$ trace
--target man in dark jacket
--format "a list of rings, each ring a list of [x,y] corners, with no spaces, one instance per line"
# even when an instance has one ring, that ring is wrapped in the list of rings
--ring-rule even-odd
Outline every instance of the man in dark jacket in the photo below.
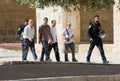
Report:
[[[19,25],[19,27],[17,32],[19,35],[21,41],[22,53],[24,52],[24,48],[23,50],[24,46],[23,36],[24,28],[28,25],[28,21],[30,20],[26,19],[23,24]]]
[[[109,63],[109,61],[107,61],[107,60],[104,53],[103,45],[102,40],[99,36],[99,32],[100,32],[101,25],[99,21],[99,15],[95,15],[94,18],[94,22],[91,22],[89,28],[88,32],[88,36],[90,41],[90,46],[88,52],[87,58],[87,62],[91,62],[90,61],[91,54],[95,46],[95,44],[98,48],[100,52],[103,62],[103,63],[107,64],[105,63]]]
[[[28,24],[28,19],[26,19],[23,24],[19,25],[18,32],[16,33],[18,33],[21,40],[21,42],[23,38],[23,34],[25,26],[29,25]]]

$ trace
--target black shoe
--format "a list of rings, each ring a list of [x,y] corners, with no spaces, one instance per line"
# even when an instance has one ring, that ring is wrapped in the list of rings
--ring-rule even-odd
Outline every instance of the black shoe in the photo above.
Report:
[[[110,62],[108,61],[103,61],[103,64],[108,64]]]
[[[22,62],[29,62],[26,60],[22,60]]]
[[[62,61],[58,61],[56,62],[60,62]]]
[[[69,60],[65,60],[65,62],[69,62]]]
[[[40,59],[40,62],[44,62],[44,60],[42,59]]]
[[[90,63],[90,59],[87,59],[86,62],[89,63]]]
[[[74,62],[78,62],[79,61],[74,58],[72,61]]]
[[[51,59],[47,59],[46,62],[51,62],[52,60]]]
[[[60,62],[60,60],[55,60],[58,62]]]

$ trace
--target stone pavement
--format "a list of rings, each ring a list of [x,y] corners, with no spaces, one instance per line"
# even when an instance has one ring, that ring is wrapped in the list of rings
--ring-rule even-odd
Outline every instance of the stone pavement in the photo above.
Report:
[[[22,56],[21,52],[21,48],[20,43],[13,44],[9,43],[8,44],[6,43],[2,44],[0,44],[0,61],[21,61],[21,54]],[[110,61],[110,64],[120,64],[120,54],[106,54],[107,59]],[[76,53],[76,57],[79,62],[87,63],[86,62],[87,49],[86,51],[82,53],[83,52],[79,53]],[[102,63],[101,57],[100,54],[93,51],[92,57],[91,58],[91,62],[96,63]],[[41,50],[41,46],[36,44],[36,51],[38,58],[40,58]],[[29,61],[33,61],[33,57],[31,53],[31,51],[29,51],[27,60]],[[55,57],[53,50],[52,51],[50,56],[53,62],[56,62]],[[62,62],[64,62],[64,56],[63,52],[60,51],[60,57]],[[72,54],[69,54],[69,60],[71,61]]]
[[[6,65],[0,66],[0,81],[4,81],[2,80],[9,81],[41,81],[120,81],[120,65],[100,64],[94,64],[70,63],[65,63],[59,62],[61,63],[51,62],[42,63],[40,62],[19,62],[12,61],[14,62],[10,62],[10,65]]]
[[[25,63],[21,61],[21,51],[20,44],[0,44],[0,64],[4,66],[0,66],[0,80],[11,81],[49,81],[120,81],[120,73],[119,69],[120,59],[120,54],[106,54],[106,56],[110,62],[109,64],[113,64],[111,65],[103,65],[101,64],[102,62],[100,54],[95,52],[92,56],[91,58],[91,62],[94,63],[98,63],[96,64],[86,64],[86,55],[87,51],[82,53],[76,53],[76,57],[78,61],[78,63],[72,63],[71,60],[71,54],[69,54],[69,58],[70,62],[66,63],[64,61],[64,56],[63,52],[60,51],[60,54],[61,62],[59,63],[56,62],[54,53],[52,50],[51,55],[52,62],[50,63],[41,63],[38,61],[34,61],[32,55],[30,51],[29,50],[28,57],[28,62],[25,62]],[[41,46],[40,45],[36,45],[36,51],[39,58],[40,58],[41,48]],[[73,69],[69,69],[73,67],[75,68]],[[119,65],[114,65],[114,64],[118,64]],[[47,69],[42,69],[42,68],[46,68]],[[14,74],[17,73],[19,74]],[[23,77],[18,77],[21,76]],[[53,70],[55,71],[52,71]],[[44,71],[46,72],[43,72]],[[34,73],[35,72],[37,73]],[[33,76],[35,77],[32,77]]]

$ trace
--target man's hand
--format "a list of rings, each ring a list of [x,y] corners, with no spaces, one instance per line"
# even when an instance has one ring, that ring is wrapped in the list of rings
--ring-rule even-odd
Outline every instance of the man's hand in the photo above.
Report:
[[[90,38],[90,42],[93,42],[93,40],[94,39]]]
[[[40,44],[40,40],[38,40],[38,44]]]
[[[65,38],[66,42],[67,41],[71,40],[69,38]]]
[[[29,40],[31,43],[33,41],[30,37]]]
[[[51,44],[52,46],[53,42],[52,39],[51,41],[50,39],[49,44]]]

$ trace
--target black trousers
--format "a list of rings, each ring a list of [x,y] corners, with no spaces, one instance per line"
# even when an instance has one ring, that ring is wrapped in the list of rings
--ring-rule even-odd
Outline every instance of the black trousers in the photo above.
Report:
[[[24,53],[24,48],[23,50],[24,44],[24,40],[22,38],[21,42],[22,54]]]
[[[64,44],[65,51],[64,49],[65,57],[65,61],[68,61],[68,51],[69,47],[72,53],[72,60],[75,59],[75,45],[73,41],[72,43]]]
[[[44,58],[45,53],[46,55],[46,60],[50,59],[49,58],[49,50],[48,45],[49,47],[48,42],[49,41],[42,41],[42,51],[40,60],[43,60]]]
[[[95,46],[97,46],[100,52],[103,62],[107,61],[106,60],[106,58],[104,52],[102,40],[101,38],[97,38],[96,40],[95,38],[93,42],[90,42],[90,46],[88,51],[87,60],[90,60],[91,54]]]
[[[31,43],[28,39],[23,39],[22,42],[22,52],[23,50],[22,55],[22,60],[26,60],[27,59],[27,55],[29,50],[29,46],[30,47],[32,54],[34,58],[35,61],[37,58],[36,51],[35,53],[35,48],[34,39]]]
[[[50,53],[53,47],[55,55],[57,61],[60,61],[59,51],[58,47],[58,43],[57,42],[55,43],[51,44],[53,45],[49,44],[48,49],[49,47],[49,56],[50,58]]]

